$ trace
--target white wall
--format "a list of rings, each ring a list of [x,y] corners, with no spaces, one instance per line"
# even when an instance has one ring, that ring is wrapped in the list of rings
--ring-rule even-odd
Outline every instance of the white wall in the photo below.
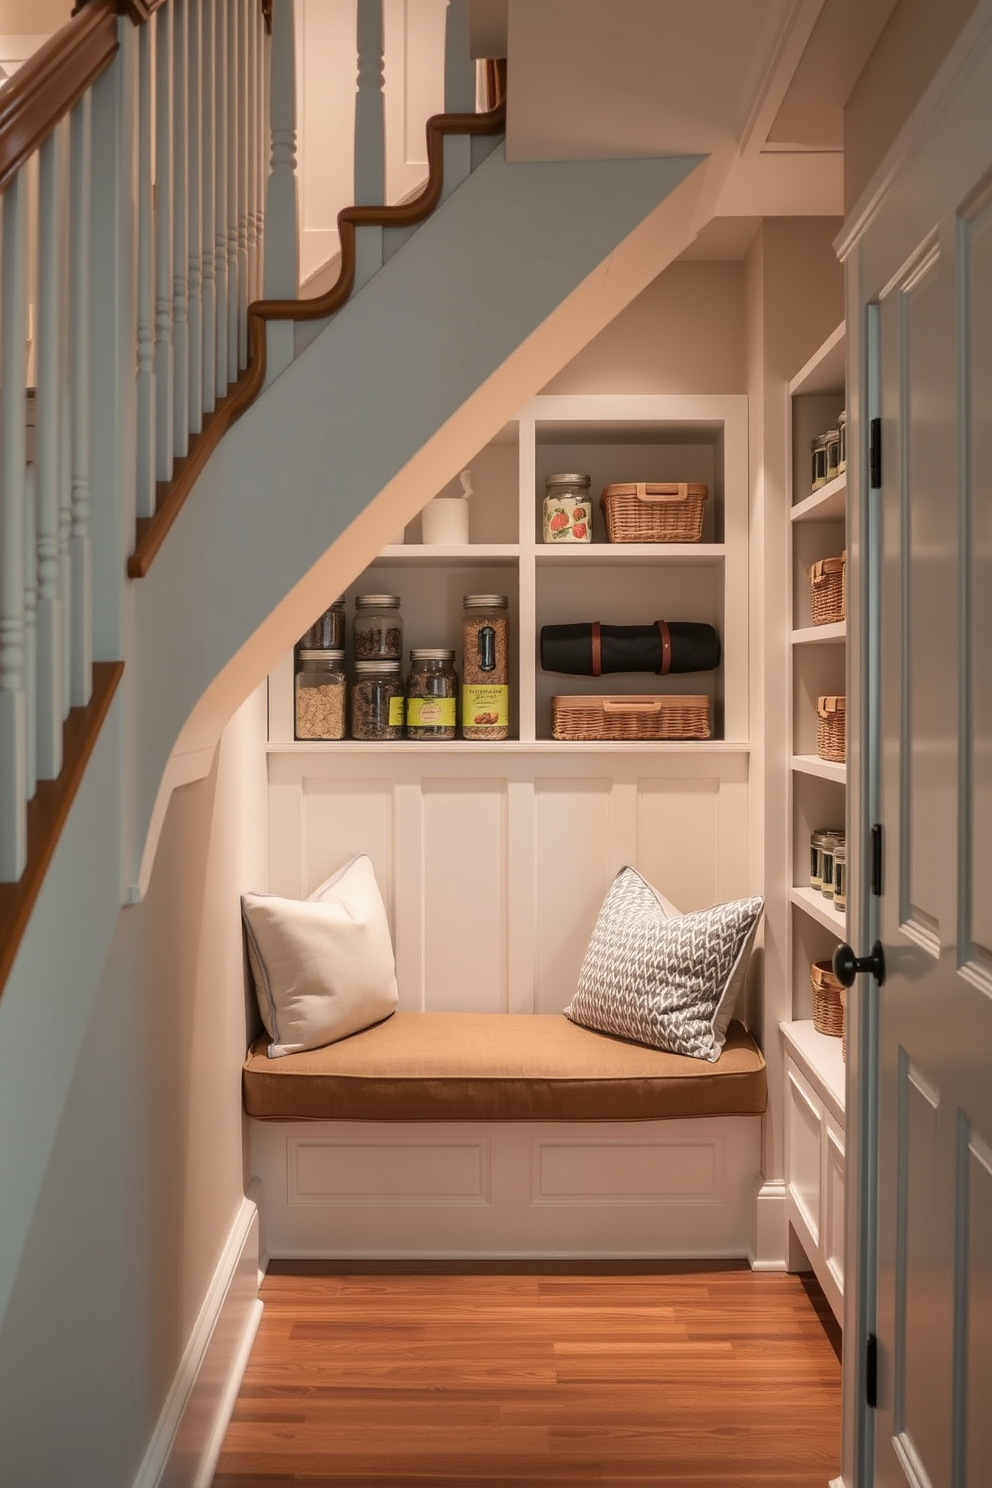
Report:
[[[122,1488],[132,1483],[189,1339],[245,1190],[240,1079],[250,1009],[244,997],[239,891],[266,886],[264,693],[256,693],[229,723],[209,777],[173,794],[147,899],[140,906],[122,911],[0,1335],[0,1482],[19,1488]],[[0,1123],[17,1123],[18,1111],[6,1108],[0,1088]]]

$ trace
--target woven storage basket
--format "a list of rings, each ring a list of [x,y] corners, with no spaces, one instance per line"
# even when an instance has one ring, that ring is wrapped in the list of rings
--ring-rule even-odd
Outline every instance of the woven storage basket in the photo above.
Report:
[[[709,697],[701,695],[677,695],[656,696],[634,695],[593,696],[585,695],[565,695],[551,697],[552,737],[559,740],[629,740],[706,739],[710,738]]]
[[[816,561],[809,571],[812,620],[813,626],[843,621],[846,617],[846,551],[838,558],[829,558]]]
[[[831,962],[819,961],[811,964],[811,981],[813,993],[813,1023],[817,1031],[826,1035],[841,1037],[844,1030],[844,1005],[841,996],[843,989],[833,972]]]
[[[817,703],[817,753],[820,758],[837,763],[844,763],[846,759],[846,696],[819,696]]]
[[[847,1009],[847,989],[842,987],[840,991],[840,996],[843,1012],[842,1040],[841,1045],[842,1061],[846,1062]]]
[[[610,542],[697,542],[701,538],[704,507],[708,496],[708,487],[702,484],[640,482],[612,484],[605,487],[600,500]]]

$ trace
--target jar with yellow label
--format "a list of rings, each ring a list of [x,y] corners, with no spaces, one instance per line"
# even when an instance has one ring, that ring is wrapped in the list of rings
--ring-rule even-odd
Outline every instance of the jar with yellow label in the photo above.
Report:
[[[461,733],[465,740],[505,740],[509,737],[508,632],[508,600],[507,595],[465,595],[463,602],[463,671]]]
[[[387,660],[361,660],[354,663],[351,693],[351,729],[353,738],[363,740],[397,740],[403,738],[405,709],[405,701],[400,662]]]
[[[458,678],[454,666],[454,650],[439,648],[418,648],[410,651],[411,667],[407,682],[406,719],[407,738],[411,739],[432,740],[450,740],[456,737]]]

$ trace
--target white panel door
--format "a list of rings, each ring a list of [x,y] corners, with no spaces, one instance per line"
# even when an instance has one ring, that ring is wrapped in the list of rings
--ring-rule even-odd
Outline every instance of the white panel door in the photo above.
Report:
[[[881,596],[881,775],[885,862],[880,914],[887,975],[879,993],[878,1309],[879,1373],[875,1482],[889,1488],[977,1488],[992,1483],[990,1313],[992,1299],[992,898],[988,846],[992,825],[992,673],[989,648],[992,632],[992,194],[979,177],[949,200],[930,163],[925,186],[936,206],[881,298],[882,503]],[[992,163],[992,138],[985,129],[986,163]]]

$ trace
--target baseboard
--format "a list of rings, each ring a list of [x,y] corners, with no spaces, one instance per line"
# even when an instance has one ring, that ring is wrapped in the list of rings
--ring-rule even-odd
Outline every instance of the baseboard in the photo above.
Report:
[[[753,1271],[787,1271],[787,1254],[786,1184],[783,1179],[760,1182],[754,1194],[753,1250],[747,1255]]]
[[[258,1293],[259,1261],[259,1227],[257,1197],[253,1187],[240,1208],[133,1488],[209,1488],[262,1311]]]

